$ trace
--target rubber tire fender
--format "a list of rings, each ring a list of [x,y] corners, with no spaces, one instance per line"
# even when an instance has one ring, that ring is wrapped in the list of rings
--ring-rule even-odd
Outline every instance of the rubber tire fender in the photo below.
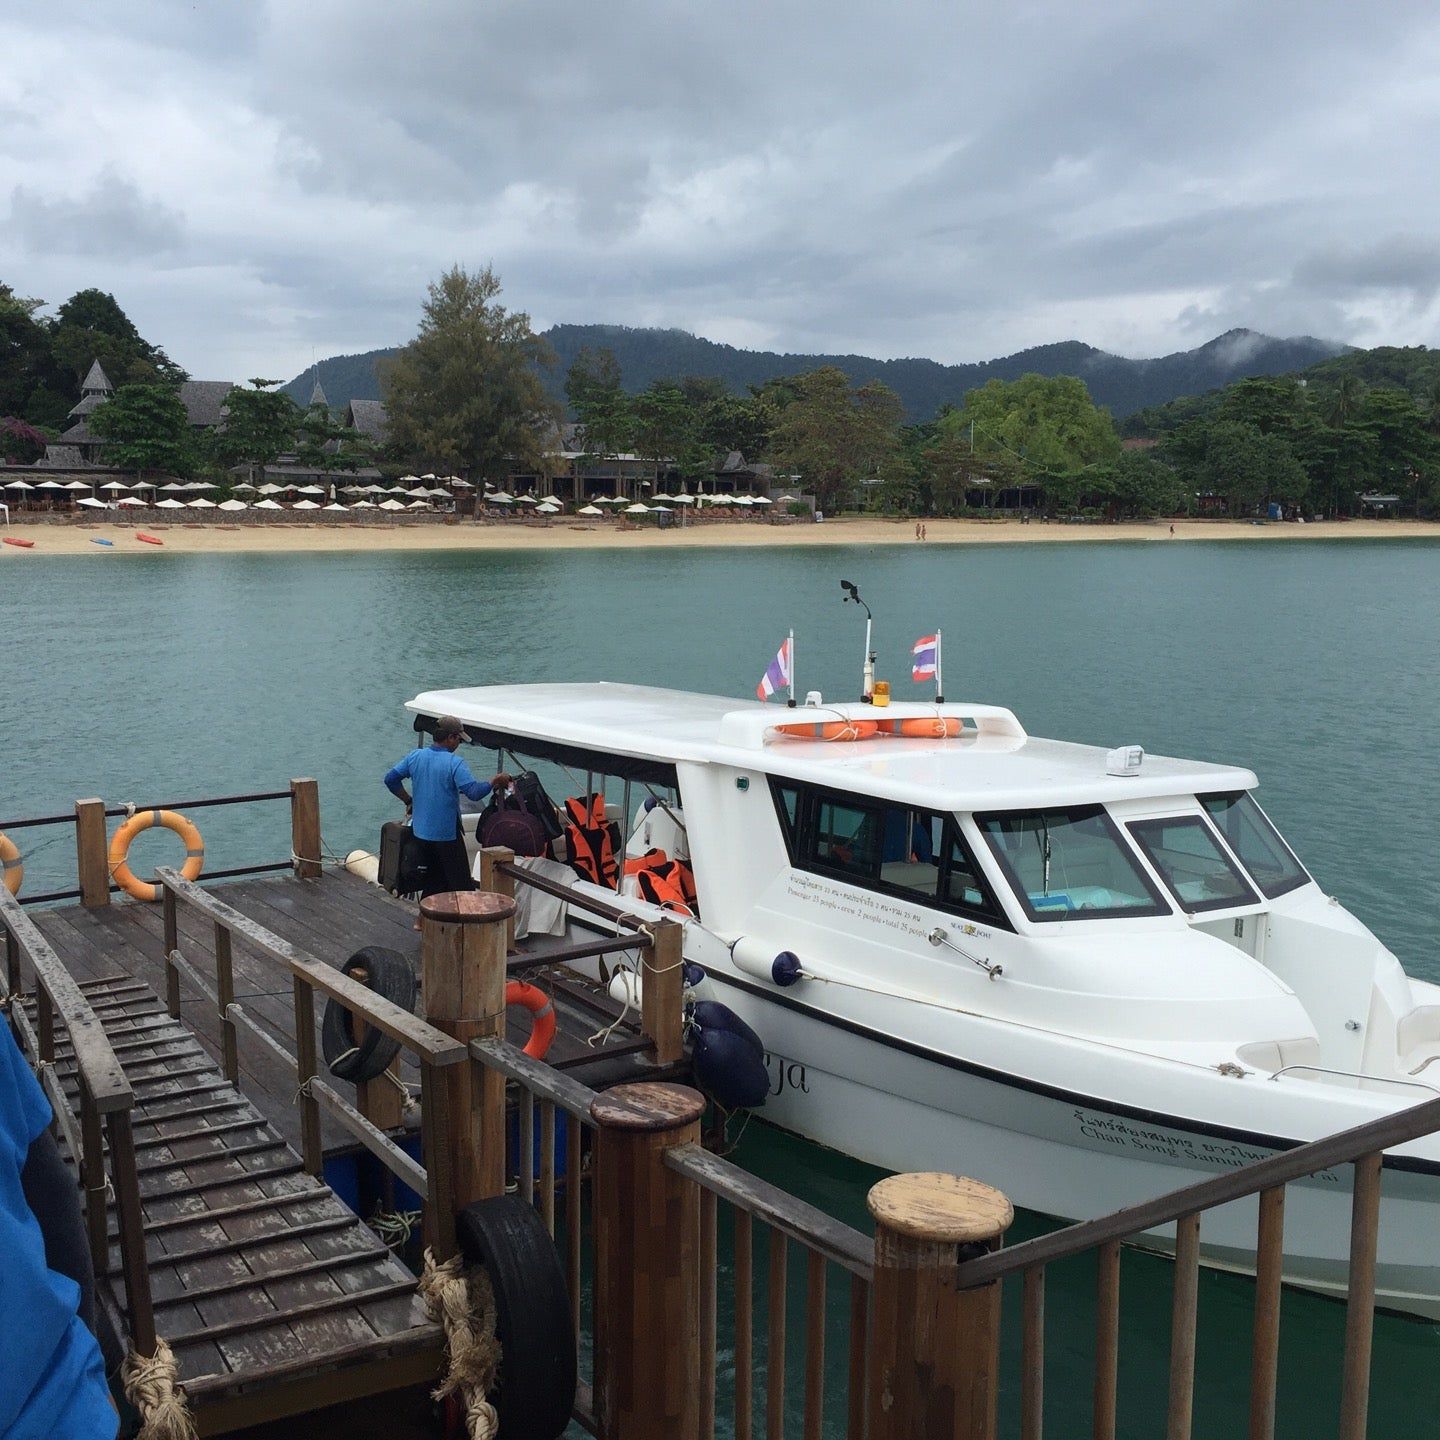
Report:
[[[496,1394],[492,1398],[499,1417],[498,1440],[558,1440],[570,1424],[577,1387],[577,1355],[567,1287],[560,1255],[538,1211],[516,1194],[483,1199],[461,1210],[456,1218],[457,1241],[466,1266],[483,1265],[491,1279],[496,1310],[496,1327],[502,1353]]]
[[[342,1081],[361,1082],[379,1078],[402,1048],[399,1042],[371,1026],[357,1048],[349,1010],[333,997],[328,999],[324,1010],[321,1037],[323,1055],[331,1074]],[[418,983],[412,963],[400,952],[380,946],[367,946],[355,951],[342,967],[343,972],[403,1009],[413,1012],[418,996]]]

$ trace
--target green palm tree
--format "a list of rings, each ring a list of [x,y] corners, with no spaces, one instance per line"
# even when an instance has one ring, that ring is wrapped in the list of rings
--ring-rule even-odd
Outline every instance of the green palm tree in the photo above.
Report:
[[[1365,395],[1365,387],[1357,375],[1351,373],[1343,375],[1335,390],[1329,395],[1324,418],[1327,424],[1336,429],[1342,428],[1358,414]]]

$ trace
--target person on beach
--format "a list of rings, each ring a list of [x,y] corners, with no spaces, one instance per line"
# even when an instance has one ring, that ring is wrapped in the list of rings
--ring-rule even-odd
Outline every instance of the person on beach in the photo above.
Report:
[[[496,790],[506,788],[513,782],[506,772],[498,772],[488,781],[476,780],[464,759],[455,754],[461,743],[471,739],[456,716],[442,716],[436,722],[431,746],[414,749],[384,775],[384,786],[405,804],[412,817],[412,836],[418,843],[418,859],[426,866],[427,878],[421,892],[423,898],[433,894],[474,889],[459,819],[460,795],[479,802]],[[404,780],[410,779],[413,796],[405,791]]]

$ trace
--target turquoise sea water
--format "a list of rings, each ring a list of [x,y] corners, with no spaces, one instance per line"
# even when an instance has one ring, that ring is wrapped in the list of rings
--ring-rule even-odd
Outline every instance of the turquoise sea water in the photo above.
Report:
[[[378,778],[412,741],[402,702],[421,689],[520,680],[613,679],[747,695],[789,628],[795,628],[799,687],[850,697],[858,684],[864,617],[841,601],[840,578],[856,581],[875,612],[879,670],[900,697],[923,694],[908,681],[908,648],[917,635],[944,628],[947,697],[1008,704],[1032,733],[1246,765],[1261,776],[1261,800],[1319,883],[1359,914],[1417,975],[1440,980],[1440,889],[1436,868],[1440,783],[1433,719],[1440,710],[1440,547],[1425,541],[1264,544],[1154,543],[607,553],[354,556],[18,556],[0,565],[0,742],[5,750],[0,819],[68,810],[77,795],[143,803],[282,787],[292,775],[319,778],[326,843],[335,851],[374,845],[380,822],[395,811]],[[1243,1433],[1248,1376],[1249,1282],[1207,1274],[1202,1285],[1197,1436]],[[1133,1255],[1126,1259],[1121,1391],[1124,1434],[1153,1434],[1164,1403],[1170,1301],[1165,1264]],[[1343,1308],[1297,1295],[1286,1300],[1281,1434],[1302,1437],[1334,1429]],[[1440,1333],[1431,1325],[1382,1317],[1377,1335],[1372,1433],[1440,1434]],[[1052,1275],[1047,1420],[1055,1436],[1088,1429],[1091,1287],[1085,1263]],[[858,1224],[874,1172],[752,1124],[740,1157],[762,1173]],[[206,848],[215,867],[286,858],[290,846],[284,805],[205,813]],[[27,842],[27,890],[73,884],[69,833],[36,831]],[[141,837],[137,867],[169,854],[164,836]],[[1007,1427],[1014,1429],[1014,1333],[1008,1330]],[[1016,1238],[1041,1223],[1022,1216]]]

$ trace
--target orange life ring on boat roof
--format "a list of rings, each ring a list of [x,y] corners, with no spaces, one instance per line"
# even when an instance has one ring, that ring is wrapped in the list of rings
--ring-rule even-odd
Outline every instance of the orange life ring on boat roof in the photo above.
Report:
[[[837,721],[783,724],[776,727],[777,734],[791,738],[846,742],[869,739],[876,734],[878,727],[876,721],[848,719]]]
[[[926,738],[930,739],[953,738],[959,735],[963,728],[962,721],[957,717],[947,717],[935,716],[879,721],[880,734],[913,738]]]
[[[118,829],[111,841],[108,854],[110,874],[121,889],[134,898],[144,901],[153,901],[159,897],[159,887],[155,884],[137,879],[127,864],[128,849],[135,836],[147,829],[157,826],[167,829],[178,835],[186,846],[186,856],[181,872],[183,878],[193,881],[202,874],[204,862],[204,845],[199,831],[189,820],[176,812],[165,810],[138,811]]]
[[[5,887],[13,895],[18,895],[23,881],[24,868],[21,854],[14,842],[0,832],[0,869]]]
[[[507,982],[505,990],[505,1006],[519,1005],[530,1011],[533,1017],[531,1032],[522,1053],[538,1060],[544,1059],[555,1036],[557,1023],[553,1006],[548,996],[536,986],[524,982],[511,980]]]

